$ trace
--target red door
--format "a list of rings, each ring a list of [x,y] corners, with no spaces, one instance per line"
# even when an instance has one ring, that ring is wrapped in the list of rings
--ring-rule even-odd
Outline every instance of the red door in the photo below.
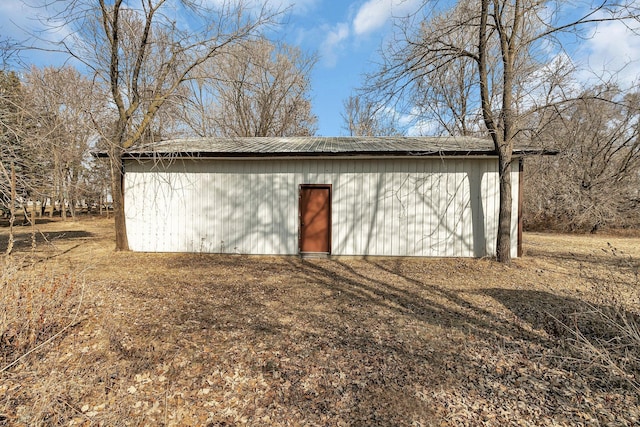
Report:
[[[301,185],[299,199],[300,225],[300,252],[323,253],[330,253],[331,243],[331,185]]]

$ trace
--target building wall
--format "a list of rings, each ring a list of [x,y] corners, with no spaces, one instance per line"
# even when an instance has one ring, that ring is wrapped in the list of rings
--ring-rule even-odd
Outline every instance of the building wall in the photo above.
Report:
[[[127,161],[125,179],[125,205],[129,243],[132,250],[156,252],[199,252],[261,254],[298,254],[298,193],[300,184],[332,184],[332,255],[446,256],[477,257],[495,254],[499,199],[497,162],[496,158],[398,158],[394,159],[276,159],[166,160],[162,163]],[[514,206],[512,220],[512,257],[517,255],[517,211],[518,167],[514,164],[512,180]]]

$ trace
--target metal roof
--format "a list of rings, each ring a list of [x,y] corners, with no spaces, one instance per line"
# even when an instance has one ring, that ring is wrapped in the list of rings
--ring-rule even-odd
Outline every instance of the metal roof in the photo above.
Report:
[[[400,137],[225,137],[189,138],[161,141],[156,143],[132,147],[123,154],[123,158],[187,157],[204,158],[235,157],[316,157],[339,156],[370,156],[375,157],[398,156],[492,156],[496,155],[493,143],[490,139],[484,139],[468,137]],[[541,149],[530,147],[515,147],[514,155],[537,154],[554,154]],[[99,157],[106,157],[106,152],[95,153]]]

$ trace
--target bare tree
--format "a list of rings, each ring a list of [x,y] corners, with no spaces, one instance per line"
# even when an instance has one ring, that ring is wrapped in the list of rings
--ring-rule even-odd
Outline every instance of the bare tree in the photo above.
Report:
[[[14,240],[13,231],[13,226],[15,219],[15,209],[18,196],[26,193],[27,187],[19,172],[25,169],[26,162],[23,135],[21,131],[24,121],[22,104],[23,96],[23,90],[22,85],[16,73],[2,69],[0,73],[0,199],[3,215],[9,215],[9,238],[6,250],[7,255],[12,252]]]
[[[48,67],[41,69],[33,67],[25,75],[25,105],[35,126],[25,137],[33,156],[38,158],[39,172],[39,180],[33,179],[32,200],[40,198],[43,207],[47,202],[59,201],[62,216],[66,218],[67,206],[71,214],[75,217],[75,206],[83,199],[87,172],[86,162],[91,142],[96,136],[91,117],[97,109],[103,109],[107,107],[95,93],[95,85],[70,66],[59,68]]]
[[[394,112],[384,108],[385,107],[372,101],[361,95],[352,95],[343,101],[343,113],[341,114],[344,122],[344,129],[348,131],[350,136],[389,136],[403,134],[396,125],[397,120]]]
[[[11,164],[15,167],[22,168],[23,164],[24,147],[21,129],[23,120],[22,113],[23,87],[18,76],[15,72],[0,70],[0,166],[2,170],[2,182],[7,183],[0,188],[3,204],[9,207],[10,190],[9,188]]]
[[[483,130],[486,137],[486,132],[481,125],[482,117],[478,102],[476,87],[478,82],[476,61],[472,57],[462,56],[453,61],[447,56],[438,56],[431,59],[430,70],[426,74],[421,66],[413,69],[411,78],[415,78],[415,89],[411,93],[409,99],[412,106],[418,110],[417,115],[421,121],[429,121],[435,134],[462,136],[482,136]],[[415,55],[422,55],[425,43],[429,42],[433,34],[439,33],[442,28],[450,26],[452,19],[460,21],[460,26],[451,31],[446,31],[439,35],[441,43],[451,46],[457,46],[461,49],[472,51],[477,43],[476,30],[472,25],[463,25],[479,13],[477,3],[461,3],[447,13],[435,16],[429,21],[421,23],[417,43],[412,46]],[[492,54],[495,60],[487,64],[487,72],[490,76],[496,69],[496,54]],[[489,99],[495,100],[497,87],[490,87]],[[495,53],[495,43],[489,40],[487,49]]]
[[[466,111],[478,111],[486,132],[492,139],[498,156],[500,189],[500,204],[496,252],[499,262],[511,262],[511,165],[514,144],[527,124],[522,118],[523,96],[529,92],[531,75],[564,51],[563,42],[569,35],[580,36],[600,22],[621,21],[631,25],[637,23],[639,15],[637,2],[631,1],[614,2],[604,1],[593,4],[589,1],[572,4],[573,10],[564,2],[539,0],[481,0],[477,2],[458,2],[452,7],[427,18],[423,24],[428,30],[411,33],[409,29],[404,33],[404,40],[390,47],[380,71],[373,76],[373,82],[368,89],[383,94],[387,99],[419,90],[418,82],[437,82],[442,70],[453,64],[457,64],[457,70],[465,70],[470,81],[461,88],[473,87],[476,94],[473,104]]]
[[[59,10],[48,22],[52,25],[62,22],[64,28],[56,27],[57,33],[68,34],[56,45],[94,71],[97,79],[104,81],[110,88],[111,100],[117,112],[115,127],[105,126],[103,132],[111,143],[108,153],[112,178],[111,189],[113,200],[117,250],[128,250],[122,188],[123,180],[122,156],[125,150],[141,142],[159,111],[193,75],[195,69],[208,60],[225,61],[228,56],[228,46],[260,36],[259,31],[274,20],[275,15],[265,8],[249,8],[244,1],[207,2],[186,0],[174,1],[159,0],[115,1],[99,0],[52,1],[47,5],[50,11]]]
[[[561,151],[557,157],[535,159],[527,169],[527,194],[535,196],[525,198],[528,225],[549,228],[558,228],[564,231],[584,230],[594,232],[604,226],[637,226],[640,222],[640,107],[640,96],[639,92],[625,93],[615,86],[606,85],[592,88],[581,93],[577,99],[562,105],[562,109],[555,109],[555,115],[547,119],[548,124],[535,137],[548,144],[552,143]]]
[[[278,45],[266,39],[261,39],[229,46],[227,61],[208,61],[201,66],[198,72],[199,78],[192,83],[193,101],[187,121],[195,132],[201,136],[219,135],[228,136],[299,136],[315,134],[317,118],[311,111],[310,90],[310,75],[317,58],[313,55],[305,55],[299,48],[283,44]]]

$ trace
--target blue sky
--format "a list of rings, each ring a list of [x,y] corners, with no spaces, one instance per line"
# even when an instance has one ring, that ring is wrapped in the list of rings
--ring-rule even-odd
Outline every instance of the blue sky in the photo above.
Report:
[[[292,5],[290,22],[287,31],[287,41],[310,51],[315,50],[320,56],[312,77],[313,91],[313,101],[319,120],[318,135],[331,136],[345,134],[344,125],[341,115],[344,100],[358,87],[363,83],[364,73],[376,69],[374,64],[378,59],[378,53],[384,40],[389,36],[392,29],[392,17],[415,13],[419,8],[420,0],[383,0],[353,1],[303,0]]]
[[[319,59],[312,76],[312,101],[319,120],[317,134],[324,136],[345,135],[341,113],[343,109],[342,103],[363,81],[363,74],[373,69],[383,42],[390,37],[393,30],[392,18],[417,12],[423,0],[273,0],[285,7],[290,6],[285,25],[276,33],[287,42],[296,45],[309,52],[317,52]],[[623,70],[622,79],[625,83],[637,82],[640,71],[640,36],[632,36],[622,24],[612,23],[602,26],[578,47],[574,58],[597,70],[616,70],[629,63]],[[36,24],[31,18],[33,11],[23,6],[22,0],[0,0],[0,34],[12,36],[17,39],[23,38],[15,24],[25,27],[32,27]],[[35,55],[25,58],[41,66],[61,61],[50,55]],[[33,4],[42,0],[28,0]]]

